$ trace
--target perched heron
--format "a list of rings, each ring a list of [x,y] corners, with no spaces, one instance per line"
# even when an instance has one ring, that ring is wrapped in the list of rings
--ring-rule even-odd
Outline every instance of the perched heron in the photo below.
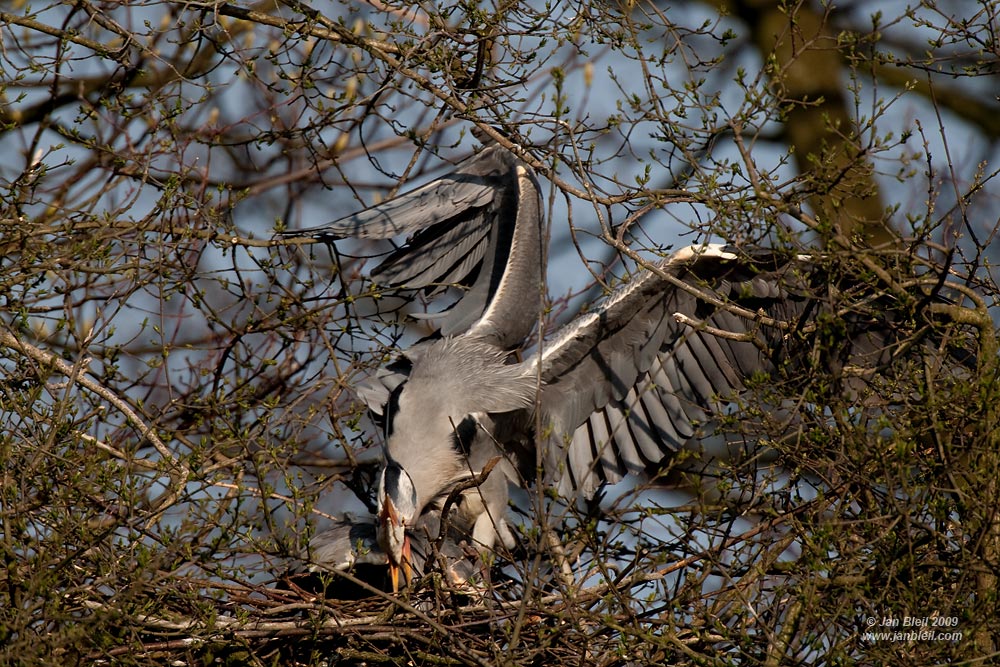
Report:
[[[659,465],[668,455],[710,433],[713,420],[747,390],[748,379],[770,375],[788,378],[819,357],[828,369],[882,368],[900,347],[906,332],[897,332],[889,308],[836,312],[842,335],[819,349],[798,335],[835,311],[817,295],[829,289],[821,261],[761,250],[743,252],[717,245],[692,246],[678,251],[644,269],[549,338],[521,362],[510,351],[524,344],[538,318],[543,298],[543,218],[539,185],[528,165],[502,147],[487,147],[440,179],[378,205],[321,227],[285,233],[329,242],[343,237],[386,238],[408,233],[412,237],[371,273],[374,282],[392,287],[431,290],[448,283],[469,289],[440,320],[440,338],[415,344],[363,394],[372,409],[385,417],[384,463],[378,485],[377,542],[388,557],[394,580],[411,558],[410,529],[428,507],[439,507],[450,492],[499,457],[501,461],[484,480],[463,492],[454,522],[483,550],[512,540],[505,518],[509,481],[523,485],[539,480],[565,494],[592,495],[598,486]]]
[[[435,292],[457,282],[469,289],[437,323],[440,333],[453,343],[462,360],[460,369],[418,365],[405,383],[393,372],[369,388],[367,399],[373,410],[384,415],[386,461],[378,479],[378,543],[389,558],[394,588],[401,568],[406,574],[411,551],[408,531],[430,506],[440,509],[452,486],[472,477],[503,451],[483,428],[490,415],[531,408],[535,383],[518,368],[504,365],[508,350],[521,346],[535,325],[542,300],[543,251],[541,190],[530,168],[508,151],[495,147],[485,149],[442,178],[369,209],[322,227],[284,232],[284,236],[307,236],[329,243],[345,237],[384,239],[412,233],[406,245],[389,256],[371,275],[374,282]],[[505,521],[508,479],[517,475],[505,462],[505,474],[494,474],[462,497],[452,517],[452,525],[485,551],[499,540],[510,547],[514,540]],[[510,381],[501,387],[476,382],[476,367]],[[412,348],[404,363],[410,364],[425,349],[435,359],[440,350],[427,345]],[[436,375],[443,370],[450,392],[440,394]],[[452,383],[454,369],[464,374],[466,382]],[[413,399],[422,391],[426,406]]]

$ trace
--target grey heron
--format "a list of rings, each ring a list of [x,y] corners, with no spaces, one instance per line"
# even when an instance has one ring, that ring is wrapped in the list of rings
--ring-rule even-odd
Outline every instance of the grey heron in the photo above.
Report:
[[[346,514],[335,518],[331,525],[313,537],[301,555],[302,565],[284,577],[297,587],[315,588],[306,577],[328,571],[338,572],[355,571],[360,577],[364,574],[355,568],[377,568],[382,574],[374,576],[373,583],[379,586],[390,560],[378,542],[375,519]],[[431,510],[422,514],[414,524],[409,527],[410,557],[407,565],[417,577],[426,573],[433,558],[439,554],[445,562],[445,573],[449,584],[458,588],[467,588],[477,569],[476,561],[467,554],[460,543],[448,535],[439,540],[440,524],[440,512]]]
[[[483,550],[512,541],[505,517],[509,482],[524,485],[538,480],[564,494],[591,495],[600,486],[649,469],[711,430],[712,420],[747,389],[750,378],[769,376],[791,378],[819,357],[827,368],[881,368],[902,347],[903,332],[896,332],[891,312],[875,308],[838,312],[816,295],[828,287],[821,261],[763,250],[742,251],[719,245],[692,246],[678,251],[645,268],[549,338],[524,360],[516,360],[509,351],[524,343],[538,317],[543,286],[543,221],[539,185],[528,165],[501,147],[488,147],[436,181],[371,208],[319,227],[285,233],[329,242],[344,237],[382,238],[411,233],[410,240],[371,274],[374,281],[392,287],[429,290],[446,283],[466,284],[468,291],[440,321],[441,338],[411,346],[392,371],[380,373],[364,395],[371,408],[385,417],[384,462],[378,485],[377,542],[388,557],[394,580],[410,558],[409,530],[429,507],[439,507],[455,485],[470,479],[498,456],[501,462],[484,481],[464,491],[454,522]],[[799,334],[834,316],[839,323],[840,335],[817,346]]]

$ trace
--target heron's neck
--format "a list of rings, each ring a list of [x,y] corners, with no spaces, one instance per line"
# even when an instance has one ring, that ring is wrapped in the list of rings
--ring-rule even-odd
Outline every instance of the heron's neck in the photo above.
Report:
[[[418,511],[422,511],[425,506],[454,483],[455,479],[467,471],[463,458],[453,445],[453,430],[447,422],[441,423],[441,419],[429,419],[427,423],[418,431],[408,429],[394,434],[387,444],[388,453],[410,476],[416,493]]]

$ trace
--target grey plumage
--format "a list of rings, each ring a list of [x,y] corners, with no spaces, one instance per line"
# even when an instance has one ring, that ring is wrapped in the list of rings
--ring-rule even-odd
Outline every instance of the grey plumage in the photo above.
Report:
[[[406,471],[416,493],[415,508],[401,519],[406,527],[497,456],[504,460],[480,486],[465,491],[455,524],[483,549],[512,540],[504,518],[508,480],[522,485],[535,478],[536,461],[543,462],[543,479],[562,493],[590,495],[601,485],[660,464],[665,457],[711,432],[713,419],[746,391],[749,377],[789,378],[813,362],[817,351],[785,328],[800,332],[835,314],[815,295],[826,280],[819,263],[806,256],[790,256],[759,250],[744,253],[714,244],[681,249],[637,275],[562,329],[520,363],[507,352],[525,342],[541,306],[543,223],[538,183],[523,161],[495,146],[459,165],[453,173],[394,200],[329,225],[299,233],[327,241],[345,234],[369,238],[414,231],[415,235],[372,274],[411,288],[432,288],[441,275],[471,288],[441,323],[442,340],[421,343],[403,353],[408,363],[378,374],[363,392],[373,410],[385,415],[385,460]],[[892,320],[858,313],[836,313],[845,330],[842,342],[820,352],[832,371],[847,364],[878,368],[890,358],[895,345]],[[400,556],[379,537],[391,560]]]
[[[535,382],[521,367],[504,363],[506,356],[499,348],[475,336],[466,335],[437,341],[420,346],[414,355],[412,369],[406,382],[396,389],[386,411],[385,457],[408,471],[417,492],[417,513],[432,502],[441,502],[451,487],[478,472],[493,458],[505,454],[492,432],[496,415],[529,411],[534,402]],[[513,477],[512,469],[505,464],[487,478],[482,485],[467,492],[455,516],[457,525],[485,547],[492,547],[497,537],[510,546],[511,541],[503,520],[507,501],[505,477]]]
[[[306,236],[330,243],[344,237],[383,239],[409,234],[406,246],[391,254],[370,273],[374,283],[397,288],[422,289],[434,293],[453,283],[468,287],[464,295],[438,323],[443,336],[471,333],[506,349],[520,345],[537,321],[544,261],[540,187],[531,170],[507,150],[493,146],[457,165],[453,171],[430,183],[351,216],[313,228],[281,232],[286,237]],[[505,299],[497,297],[502,293],[518,297]]]
[[[306,572],[321,573],[328,570],[341,572],[353,570],[357,566],[387,567],[389,563],[387,555],[378,544],[376,537],[376,524],[374,519],[345,515],[335,519],[331,525],[314,536],[300,557]],[[440,511],[433,510],[424,514],[411,529],[412,553],[411,565],[417,577],[427,574],[431,568],[431,560],[439,555],[444,561],[445,572],[451,584],[464,586],[479,573],[479,561],[465,550],[455,534],[450,534],[442,540],[437,540],[440,529]]]
[[[300,557],[307,565],[309,572],[328,568],[337,571],[347,571],[357,565],[369,565],[386,566],[389,560],[377,543],[375,533],[375,523],[371,520],[357,520],[349,515],[337,519],[328,528],[314,536]]]

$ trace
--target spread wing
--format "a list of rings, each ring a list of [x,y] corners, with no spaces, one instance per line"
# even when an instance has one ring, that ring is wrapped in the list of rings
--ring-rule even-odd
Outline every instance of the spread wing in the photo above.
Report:
[[[549,433],[544,440],[546,477],[565,496],[575,489],[589,496],[601,483],[617,481],[629,473],[645,471],[693,439],[706,435],[714,419],[744,390],[750,378],[777,374],[791,362],[795,343],[775,321],[796,327],[813,320],[822,307],[808,283],[813,268],[806,258],[781,258],[761,252],[754,257],[738,256],[718,245],[684,249],[659,264],[659,272],[645,271],[589,313],[572,322],[527,365],[540,363],[544,386],[541,398],[542,423]],[[838,351],[855,362],[871,368],[887,355],[886,331],[859,320],[846,332],[847,347]],[[675,313],[689,318],[679,322]]]
[[[406,244],[389,255],[370,275],[376,283],[395,288],[423,289],[433,294],[453,284],[468,288],[464,296],[441,318],[440,331],[444,336],[466,333],[480,336],[507,350],[522,344],[537,320],[543,271],[543,220],[540,187],[531,170],[512,153],[494,145],[457,165],[453,171],[430,183],[365,210],[319,227],[282,232],[283,236],[309,237],[329,243],[345,237],[384,239],[409,234]]]

